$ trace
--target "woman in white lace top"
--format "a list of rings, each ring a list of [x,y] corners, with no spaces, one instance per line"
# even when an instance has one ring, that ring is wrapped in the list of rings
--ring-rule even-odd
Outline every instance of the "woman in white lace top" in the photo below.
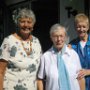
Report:
[[[18,14],[15,14],[14,13],[13,18],[15,22],[18,27],[18,31],[10,35],[4,39],[0,49],[0,90],[31,90],[37,90],[36,81],[36,76],[39,64],[41,53],[41,46],[39,41],[38,38],[37,38],[30,33],[33,31],[33,27],[36,21],[35,16],[32,10],[30,10],[25,8],[20,10],[19,10]]]

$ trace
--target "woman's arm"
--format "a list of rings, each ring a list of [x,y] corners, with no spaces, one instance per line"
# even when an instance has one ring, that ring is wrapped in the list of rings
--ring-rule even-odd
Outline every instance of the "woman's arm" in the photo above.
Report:
[[[44,90],[43,80],[42,79],[38,79],[37,82],[37,87],[38,89],[36,90]]]
[[[85,77],[86,76],[90,76],[90,69],[82,69],[79,71],[78,78],[80,79]]]
[[[80,90],[85,90],[85,79],[83,78],[79,79],[78,80],[80,86]]]
[[[0,90],[3,90],[3,84],[4,76],[7,64],[7,61],[6,61],[2,59],[0,59]]]

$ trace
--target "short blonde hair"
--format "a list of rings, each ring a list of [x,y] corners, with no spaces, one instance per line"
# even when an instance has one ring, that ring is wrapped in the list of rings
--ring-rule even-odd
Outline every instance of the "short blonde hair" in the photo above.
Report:
[[[79,22],[86,22],[89,26],[89,20],[88,16],[87,16],[83,13],[79,13],[81,14],[77,14],[75,17],[75,23],[77,24]]]

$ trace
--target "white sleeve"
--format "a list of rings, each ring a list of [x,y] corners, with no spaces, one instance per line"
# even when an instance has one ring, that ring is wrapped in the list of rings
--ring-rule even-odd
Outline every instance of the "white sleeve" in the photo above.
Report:
[[[3,59],[8,61],[10,56],[9,47],[8,37],[7,39],[6,37],[3,41],[3,42],[0,48],[0,59]]]
[[[77,59],[76,60],[77,70],[80,70],[82,68],[81,65],[79,56],[76,52],[76,55]]]
[[[38,73],[38,78],[40,79],[44,79],[45,77],[45,59],[43,55],[40,60],[40,65]]]
[[[76,67],[76,79],[78,75],[78,72],[82,69],[79,56],[76,51],[74,51],[75,53],[75,57],[74,55]]]

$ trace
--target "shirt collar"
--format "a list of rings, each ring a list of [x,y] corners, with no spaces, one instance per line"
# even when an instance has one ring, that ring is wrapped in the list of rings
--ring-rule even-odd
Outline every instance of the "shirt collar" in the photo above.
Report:
[[[66,46],[66,51],[65,49],[64,56],[66,54],[70,56],[70,51],[69,47]],[[59,52],[55,52],[54,48],[53,50],[53,45],[50,49],[50,50],[53,54],[57,54]]]

